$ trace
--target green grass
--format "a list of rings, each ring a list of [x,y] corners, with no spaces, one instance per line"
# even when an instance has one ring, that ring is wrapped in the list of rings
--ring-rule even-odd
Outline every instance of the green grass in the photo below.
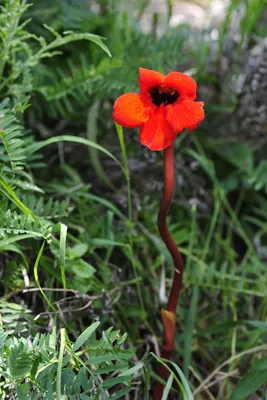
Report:
[[[247,137],[219,135],[222,122],[234,117],[239,98],[232,87],[220,87],[221,59],[233,19],[240,12],[239,30],[240,40],[237,46],[235,72],[242,68],[242,48],[248,52],[253,48],[265,2],[231,1],[212,58],[215,69],[209,69],[211,44],[208,34],[183,24],[175,29],[168,28],[161,38],[141,33],[138,19],[146,10],[149,2],[140,1],[132,5],[136,11],[134,23],[127,12],[121,12],[119,2],[101,2],[98,11],[91,10],[85,0],[76,2],[41,0],[28,7],[20,0],[0,1],[5,7],[0,16],[0,80],[0,206],[0,292],[0,397],[20,400],[44,398],[49,399],[150,399],[157,363],[163,363],[170,372],[162,399],[243,400],[252,394],[254,399],[266,397],[267,278],[266,271],[267,243],[266,162],[262,156],[266,149],[253,150]],[[211,88],[217,93],[212,104],[206,103],[206,119],[196,132],[180,136],[175,143],[176,175],[176,191],[168,220],[170,230],[185,260],[184,280],[177,313],[177,332],[172,363],[158,357],[162,342],[161,309],[165,307],[173,272],[172,260],[157,232],[157,214],[162,193],[162,158],[160,153],[150,152],[139,144],[136,131],[123,130],[112,122],[112,105],[117,96],[127,91],[137,91],[137,71],[140,66],[164,71],[194,69],[200,87]],[[169,18],[173,4],[167,0]],[[231,92],[230,101],[224,98],[225,91]]]

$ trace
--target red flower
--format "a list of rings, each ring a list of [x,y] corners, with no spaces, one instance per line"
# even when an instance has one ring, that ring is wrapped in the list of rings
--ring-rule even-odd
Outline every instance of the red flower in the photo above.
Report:
[[[131,128],[140,127],[140,140],[142,144],[148,147],[152,150],[162,150],[171,145],[174,141],[178,133],[181,133],[185,127],[190,131],[195,129],[198,123],[200,123],[204,118],[203,102],[195,102],[197,85],[193,78],[179,72],[171,72],[166,76],[161,73],[143,68],[139,68],[139,76],[140,94],[132,93],[126,93],[119,97],[115,102],[113,116],[114,121],[125,128]]]

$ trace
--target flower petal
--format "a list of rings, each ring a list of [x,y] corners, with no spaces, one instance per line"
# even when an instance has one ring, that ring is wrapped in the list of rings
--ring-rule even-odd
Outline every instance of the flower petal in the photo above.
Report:
[[[150,107],[152,106],[152,100],[150,96],[146,95],[131,93],[126,93],[119,97],[114,103],[113,120],[120,125],[126,128],[134,128],[139,126],[148,120]]]
[[[163,82],[165,78],[165,75],[156,71],[142,68],[139,68],[139,81],[140,91],[141,93],[145,93],[149,91],[153,87],[157,86]]]
[[[195,100],[196,96],[197,85],[194,79],[187,75],[179,72],[171,72],[165,77],[164,84],[170,88],[172,88],[178,92],[180,96],[179,99],[182,100],[186,99],[189,100]]]
[[[140,140],[142,144],[148,147],[152,150],[162,150],[171,145],[174,141],[176,137],[176,134],[167,121],[165,115],[164,104],[158,107],[154,107],[151,111],[150,115],[149,120],[140,127]]]
[[[176,133],[181,132],[185,127],[190,131],[195,129],[200,122],[204,119],[204,109],[203,111],[204,102],[183,101],[182,103],[178,103],[171,105],[166,106],[166,118],[169,124]]]

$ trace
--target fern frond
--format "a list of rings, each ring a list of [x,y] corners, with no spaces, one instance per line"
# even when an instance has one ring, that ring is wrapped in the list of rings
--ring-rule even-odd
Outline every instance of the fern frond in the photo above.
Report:
[[[23,135],[23,129],[18,122],[15,114],[11,110],[7,109],[0,108],[0,137],[1,141],[0,148],[0,162],[2,165],[2,167],[6,165],[10,167],[14,176],[16,171],[23,169],[25,157],[25,145],[23,140],[21,139]]]
[[[33,211],[35,215],[39,216],[41,219],[48,220],[56,218],[56,219],[68,216],[72,210],[72,207],[69,206],[69,202],[68,199],[60,201],[58,200],[54,201],[50,198],[46,203],[43,197],[30,196],[25,199],[29,208]]]
[[[40,94],[46,101],[45,109],[54,118],[60,115],[68,116],[83,107],[87,107],[91,101],[92,97],[103,100],[109,97],[113,98],[124,92],[138,91],[138,68],[141,66],[148,68],[160,70],[165,73],[176,68],[177,64],[183,62],[185,58],[184,51],[184,46],[187,39],[188,41],[188,32],[184,32],[185,28],[178,28],[175,35],[166,34],[162,38],[158,38],[153,35],[145,35],[139,32],[133,32],[132,40],[126,43],[122,38],[123,53],[119,57],[111,59],[103,59],[96,65],[92,65],[92,61],[82,53],[77,61],[77,57],[68,59],[64,69],[58,68],[51,72],[44,74],[44,69],[36,70],[35,79],[35,94]]]
[[[66,31],[62,34],[57,32],[52,26],[44,25],[52,40],[47,40],[42,36],[38,36],[29,32],[24,28],[29,24],[29,19],[21,22],[23,15],[32,4],[25,5],[20,0],[6,1],[6,6],[2,8],[2,12],[0,16],[0,89],[6,97],[11,96],[16,110],[23,113],[29,105],[29,101],[32,90],[32,70],[44,59],[51,58],[62,53],[58,48],[74,42],[83,40],[94,43],[110,56],[109,50],[103,42],[104,38],[95,34],[85,32],[79,33],[71,31]],[[9,70],[8,77],[5,76],[5,69]]]
[[[47,222],[43,224],[40,219],[33,219],[29,214],[28,216],[23,214],[20,215],[15,212],[17,211],[12,212],[9,210],[4,213],[1,210],[0,215],[0,238],[3,239],[12,236],[13,239],[18,239],[20,235],[24,237],[29,237],[42,238],[46,239],[50,236],[52,228],[51,224]],[[2,245],[1,240],[0,245]]]
[[[40,93],[44,96],[47,101],[58,100],[70,95],[77,99],[81,104],[85,99],[86,93],[90,92],[92,79],[95,77],[95,70],[87,64],[87,61],[85,61],[86,65],[84,68],[81,64],[75,65],[72,60],[68,60],[67,63],[69,68],[68,72],[57,69],[53,77],[51,77],[52,84],[36,88],[36,91]],[[75,95],[76,91],[78,93]]]
[[[0,300],[0,326],[3,326],[5,331],[6,336],[12,335],[17,335],[21,336],[22,333],[29,332],[29,327],[30,329],[29,323],[33,322],[33,318],[30,310],[20,305],[12,303],[2,300]]]
[[[203,289],[214,290],[216,289],[224,292],[226,291],[230,294],[236,295],[237,293],[251,296],[262,297],[266,297],[267,293],[266,286],[267,286],[267,282],[266,278],[262,278],[262,271],[264,271],[264,264],[257,260],[258,264],[258,268],[251,271],[250,264],[244,266],[241,272],[238,265],[233,266],[226,262],[219,266],[213,262],[208,265],[201,264],[199,276],[199,284]],[[185,275],[185,284],[194,285],[194,280],[190,273],[186,272]],[[251,263],[255,263],[254,258]]]

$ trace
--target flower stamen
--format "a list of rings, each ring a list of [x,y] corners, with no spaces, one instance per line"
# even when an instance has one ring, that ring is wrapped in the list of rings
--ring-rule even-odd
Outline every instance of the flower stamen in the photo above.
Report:
[[[150,94],[152,98],[152,103],[157,106],[164,104],[164,106],[166,106],[170,104],[172,104],[178,99],[179,95],[179,93],[173,89],[165,86],[158,86],[160,87],[155,87],[150,90]]]

